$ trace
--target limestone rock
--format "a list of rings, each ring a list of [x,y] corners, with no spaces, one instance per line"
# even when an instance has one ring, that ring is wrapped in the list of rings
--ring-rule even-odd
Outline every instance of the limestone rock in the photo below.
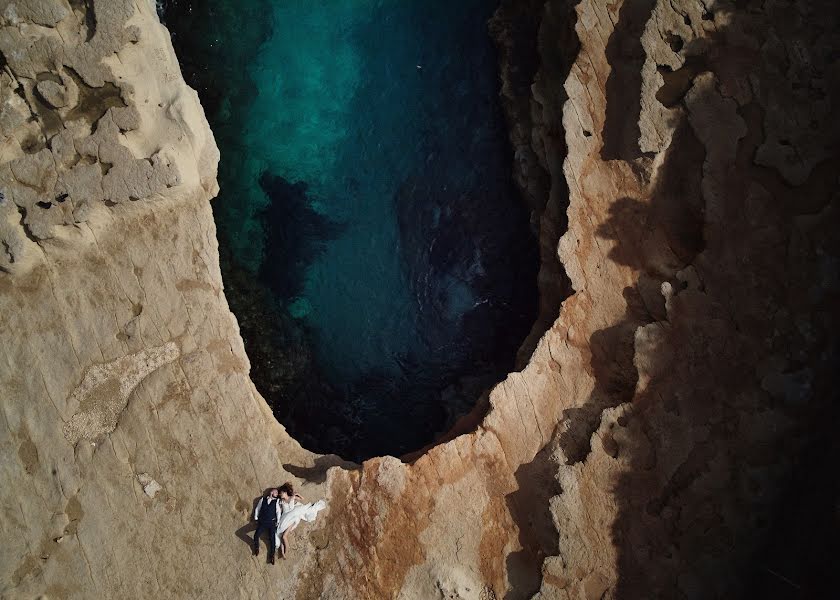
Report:
[[[813,436],[831,426],[840,254],[837,235],[837,14],[832,3],[745,2],[682,0],[504,0],[491,26],[501,48],[504,102],[510,119],[516,178],[535,216],[542,256],[540,318],[520,357],[523,368],[496,386],[482,405],[441,443],[404,461],[386,456],[357,465],[305,451],[278,424],[248,377],[249,362],[224,296],[211,209],[218,152],[195,93],[184,85],[168,36],[149,2],[0,1],[0,102],[0,368],[2,484],[0,488],[0,593],[3,597],[404,598],[555,598],[734,597],[741,594],[754,552],[772,547],[779,498]],[[248,516],[263,489],[295,477],[307,499],[326,498],[331,510],[295,531],[290,557],[271,572],[250,554]],[[810,528],[816,539],[830,528]]]
[[[66,404],[69,410],[76,409],[63,428],[64,436],[73,445],[81,439],[95,439],[103,434],[110,433],[116,427],[119,416],[126,405],[130,395],[143,378],[164,364],[172,362],[179,354],[177,346],[173,341],[162,346],[148,349],[103,365],[94,365],[87,370],[81,384],[72,393]]]
[[[79,88],[71,76],[61,71],[61,81],[59,82],[50,79],[46,79],[38,82],[35,88],[37,92],[45,102],[55,109],[65,109],[65,115],[67,110],[71,109],[76,107],[79,97]]]
[[[137,477],[140,484],[143,488],[144,493],[151,498],[154,499],[157,493],[163,489],[161,485],[156,481],[147,473],[140,473]]]

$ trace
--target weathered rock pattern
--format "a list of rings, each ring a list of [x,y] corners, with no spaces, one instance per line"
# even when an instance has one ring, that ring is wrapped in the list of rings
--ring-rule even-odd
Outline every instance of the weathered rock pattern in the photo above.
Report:
[[[837,359],[836,269],[837,243],[828,233],[837,219],[837,110],[836,13],[828,3],[627,1],[619,3],[580,2],[575,28],[581,47],[564,87],[570,99],[563,105],[563,128],[568,151],[563,170],[570,189],[569,229],[559,244],[559,255],[577,293],[565,303],[554,329],[566,325],[570,341],[585,333],[591,383],[576,375],[574,387],[560,390],[563,398],[577,397],[564,414],[553,448],[562,493],[551,499],[552,516],[560,534],[559,553],[544,563],[541,597],[727,597],[751,591],[743,586],[759,572],[786,593],[799,592],[773,570],[791,575],[795,560],[779,565],[758,564],[755,558],[773,532],[782,485],[799,465],[802,449],[829,431],[819,422],[832,412],[831,366]],[[594,327],[573,316],[579,302],[588,304],[587,317]],[[798,580],[799,589],[817,592],[822,581]],[[539,73],[533,94],[538,100],[546,84]]]
[[[505,101],[511,120],[518,181],[535,212],[542,248],[544,301],[527,367],[503,381],[449,439],[405,463],[387,456],[356,466],[306,452],[285,433],[248,379],[248,361],[223,294],[209,198],[215,193],[216,148],[196,96],[181,79],[168,37],[149,2],[4,1],[0,2],[0,101],[0,212],[0,396],[5,427],[0,427],[0,596],[12,598],[168,597],[401,598],[696,598],[738,595],[751,577],[755,555],[768,541],[783,488],[806,448],[827,432],[838,326],[837,155],[837,18],[830,2],[670,0],[503,2],[492,26],[502,50]],[[264,488],[295,476],[305,497],[326,497],[330,509],[313,525],[299,528],[290,559],[272,568],[250,556],[245,532],[252,501]]]

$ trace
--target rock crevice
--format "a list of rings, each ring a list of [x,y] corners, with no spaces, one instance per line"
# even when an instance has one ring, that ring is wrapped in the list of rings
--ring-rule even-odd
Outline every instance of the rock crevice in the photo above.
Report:
[[[522,368],[489,392],[486,413],[408,463],[386,456],[355,465],[304,451],[279,425],[249,379],[248,358],[224,296],[210,199],[219,155],[195,94],[183,82],[167,35],[149,2],[0,1],[0,187],[0,415],[0,474],[0,596],[17,597],[407,598],[557,598],[732,597],[756,589],[769,593],[774,572],[817,596],[831,535],[814,529],[811,547],[789,529],[771,527],[790,486],[809,478],[798,460],[837,449],[828,441],[837,328],[837,145],[837,25],[832,3],[665,0],[503,2],[491,28],[502,49],[503,98],[510,118],[516,178],[533,211],[542,253],[540,321],[522,352]],[[330,509],[296,533],[292,555],[272,572],[248,551],[252,503],[263,489],[300,476],[304,497],[326,497]],[[802,552],[780,565],[777,560],[788,541]],[[792,518],[813,524],[804,503]],[[813,503],[830,520],[831,501]]]

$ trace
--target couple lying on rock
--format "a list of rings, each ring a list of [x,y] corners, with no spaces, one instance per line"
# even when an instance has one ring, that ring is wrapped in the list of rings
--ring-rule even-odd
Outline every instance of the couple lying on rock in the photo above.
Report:
[[[253,541],[253,555],[259,555],[259,543],[260,535],[265,532],[270,536],[268,563],[274,564],[276,549],[279,548],[282,558],[286,559],[286,554],[288,547],[288,534],[295,529],[301,520],[309,522],[314,521],[318,512],[327,506],[323,499],[313,503],[303,503],[303,498],[295,492],[292,484],[288,482],[277,488],[272,488],[258,501],[254,513],[254,519],[257,523]]]

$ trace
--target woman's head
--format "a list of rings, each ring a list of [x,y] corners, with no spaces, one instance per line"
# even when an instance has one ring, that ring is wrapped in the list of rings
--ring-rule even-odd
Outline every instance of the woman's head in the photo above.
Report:
[[[281,498],[285,500],[293,497],[295,492],[294,491],[293,485],[291,482],[287,482],[279,487],[279,494]]]

